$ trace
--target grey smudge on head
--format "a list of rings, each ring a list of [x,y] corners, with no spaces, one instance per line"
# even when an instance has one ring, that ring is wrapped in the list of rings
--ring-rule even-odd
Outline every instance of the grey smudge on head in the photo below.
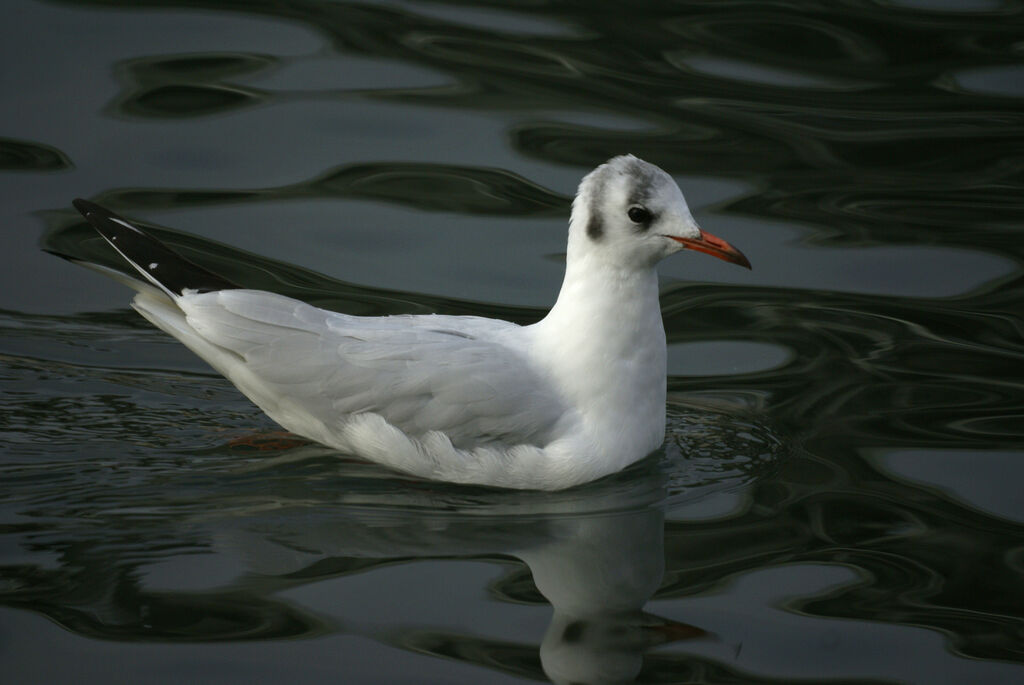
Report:
[[[630,186],[629,205],[637,205],[644,206],[656,189],[660,188],[666,181],[665,177],[654,167],[638,159],[632,158],[622,171],[630,178]]]
[[[629,189],[627,206],[620,209],[624,214],[630,206],[639,205],[650,211],[646,204],[665,183],[669,182],[667,177],[656,167],[630,155],[625,155],[614,158],[594,171],[589,181],[588,218],[585,230],[588,237],[597,243],[604,237],[605,229],[602,204],[605,188],[611,178],[616,177],[623,180]],[[638,226],[637,230],[642,232],[648,229],[656,216],[651,212],[652,220]]]
[[[604,228],[600,204],[604,189],[605,182],[604,173],[595,177],[591,189],[588,208],[589,217],[586,227],[586,233],[590,239],[596,242],[603,238]]]
[[[602,239],[604,230],[602,220],[599,214],[592,209],[591,214],[586,227],[586,232],[589,237],[596,242]]]

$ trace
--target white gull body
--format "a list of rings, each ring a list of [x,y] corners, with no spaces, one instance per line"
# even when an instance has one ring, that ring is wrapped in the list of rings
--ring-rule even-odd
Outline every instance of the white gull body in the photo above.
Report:
[[[100,232],[147,279],[130,283],[139,291],[132,305],[153,324],[178,339],[226,377],[278,424],[298,435],[423,478],[510,488],[557,490],[587,482],[618,471],[660,447],[665,435],[666,342],[659,305],[656,264],[664,257],[688,247],[749,267],[744,256],[726,243],[699,230],[676,183],[661,169],[629,155],[604,163],[583,179],[573,206],[569,230],[565,277],[555,306],[542,321],[527,327],[488,318],[438,315],[359,317],[328,311],[270,292],[226,286],[206,292],[169,284],[160,272],[174,271],[173,257],[134,254],[126,247],[133,235],[118,240],[117,231],[142,231],[91,203],[75,203]],[[203,271],[182,259],[184,270]]]

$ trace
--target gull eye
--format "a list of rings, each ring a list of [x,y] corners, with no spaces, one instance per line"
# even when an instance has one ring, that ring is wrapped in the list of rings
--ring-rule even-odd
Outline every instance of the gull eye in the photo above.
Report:
[[[652,216],[649,210],[639,205],[634,205],[628,208],[627,215],[631,221],[638,224],[645,224],[651,221]]]

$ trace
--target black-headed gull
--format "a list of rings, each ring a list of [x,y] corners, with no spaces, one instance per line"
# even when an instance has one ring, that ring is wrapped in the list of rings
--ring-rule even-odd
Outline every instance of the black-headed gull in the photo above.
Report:
[[[138,291],[132,306],[156,326],[178,339],[231,381],[262,410],[287,430],[321,443],[424,478],[510,488],[556,490],[587,482],[620,470],[660,447],[666,432],[666,342],[659,305],[656,263],[681,249],[693,249],[750,268],[748,260],[729,243],[699,230],[675,181],[661,169],[628,154],[611,159],[583,178],[572,208],[564,279],[557,301],[543,321],[527,326],[481,317],[440,315],[359,317],[323,310],[281,295],[241,287],[190,262],[122,218],[88,201],[76,200],[75,207],[142,276],[128,283]]]

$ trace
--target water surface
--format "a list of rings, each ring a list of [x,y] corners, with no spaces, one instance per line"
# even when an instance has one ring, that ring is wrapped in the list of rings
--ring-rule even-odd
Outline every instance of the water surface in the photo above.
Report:
[[[0,27],[3,54],[0,163],[5,269],[0,271],[0,656],[13,682],[318,682],[1009,683],[1024,680],[1024,280],[1024,93],[1021,89],[1024,4],[1016,0],[671,3],[249,2],[21,2]],[[668,437],[662,450],[619,475],[563,494],[516,493],[421,482],[287,436],[205,365],[130,310],[124,288],[48,253],[117,263],[68,204],[85,196],[141,222],[187,255],[237,281],[350,313],[443,312],[535,321],[554,299],[561,276],[568,205],[581,175],[610,156],[627,151],[661,165],[678,179],[700,224],[741,247],[755,265],[752,273],[691,254],[664,263],[662,304],[670,345]]]

